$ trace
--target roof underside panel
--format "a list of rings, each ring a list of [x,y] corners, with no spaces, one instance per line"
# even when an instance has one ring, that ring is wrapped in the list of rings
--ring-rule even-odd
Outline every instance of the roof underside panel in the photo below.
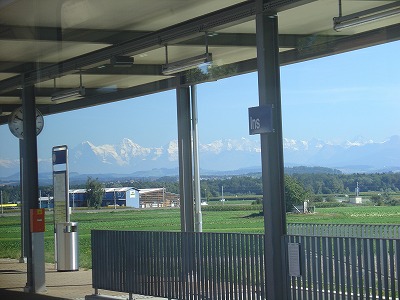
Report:
[[[256,58],[255,1],[225,0],[139,0],[8,0],[0,2],[0,124],[6,123],[10,112],[21,104],[21,82],[24,74],[25,82],[36,85],[36,104],[45,115],[126,99],[175,88],[180,83],[192,84],[236,75],[256,70]],[[400,9],[399,1],[376,1],[342,0],[340,8],[338,0],[274,0],[264,5],[264,13],[277,13],[279,18],[279,40],[282,65],[303,61],[396,40],[400,38],[400,14],[393,13],[389,16],[388,12]],[[178,63],[207,54],[212,60],[206,65],[193,65],[191,69],[166,75],[163,71],[164,64]],[[384,14],[384,18],[338,31],[333,30],[334,18],[341,24],[347,22],[346,17],[355,14],[358,20]],[[81,86],[85,86],[85,94],[52,102],[52,95],[67,92]]]

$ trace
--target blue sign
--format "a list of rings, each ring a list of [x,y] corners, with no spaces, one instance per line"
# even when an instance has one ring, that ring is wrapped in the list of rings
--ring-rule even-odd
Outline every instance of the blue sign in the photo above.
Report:
[[[53,151],[52,157],[53,163],[53,165],[60,164],[66,164],[67,160],[67,150],[65,149],[66,150],[62,149],[64,150]]]
[[[252,107],[248,109],[249,115],[249,134],[251,135],[265,133],[273,132],[272,119],[272,105],[262,105],[264,106]]]

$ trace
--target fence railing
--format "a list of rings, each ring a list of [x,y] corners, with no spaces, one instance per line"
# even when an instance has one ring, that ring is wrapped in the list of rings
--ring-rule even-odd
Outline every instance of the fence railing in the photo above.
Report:
[[[263,235],[247,234],[159,232],[109,231],[93,230],[92,235],[92,282],[94,288],[175,299],[265,299],[264,274],[264,252]]]
[[[300,247],[300,262],[301,276],[290,278],[291,299],[393,299],[398,299],[400,292],[398,281],[400,274],[399,264],[400,260],[400,240],[386,239],[326,237],[296,236],[286,236],[286,243],[298,243]]]
[[[357,224],[314,224],[292,223],[287,224],[287,234],[290,235],[313,236],[340,237],[375,238],[400,239],[400,225]]]
[[[266,299],[264,259],[264,234],[212,233],[149,232],[93,230],[92,235],[92,258],[93,288],[174,299]],[[290,299],[398,299],[400,293],[398,281],[400,274],[400,239],[360,238],[309,236],[287,235],[283,240],[286,247],[295,245],[299,250],[298,269],[300,273],[298,277],[292,276],[287,278]]]

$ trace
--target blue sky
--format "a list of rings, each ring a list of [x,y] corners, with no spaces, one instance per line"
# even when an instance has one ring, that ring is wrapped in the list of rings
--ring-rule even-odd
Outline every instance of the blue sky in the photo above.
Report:
[[[283,124],[283,136],[289,138],[307,140],[314,138],[330,141],[342,142],[360,136],[378,141],[382,141],[393,135],[400,135],[400,72],[400,41],[369,48],[282,67],[281,74]],[[107,144],[119,144],[123,138],[128,138],[145,147],[161,146],[177,138],[175,90],[158,94],[121,101],[105,105],[45,117],[45,126],[38,138],[39,158],[49,158],[52,146],[66,144],[71,148],[84,141],[89,141],[96,145]],[[259,137],[248,135],[247,108],[258,105],[257,78],[256,72],[204,84],[198,86],[199,125],[199,137],[201,143],[208,143],[218,139],[230,138],[234,139],[243,137],[255,139]],[[18,140],[10,133],[7,125],[0,127],[0,159],[13,159],[18,157]]]

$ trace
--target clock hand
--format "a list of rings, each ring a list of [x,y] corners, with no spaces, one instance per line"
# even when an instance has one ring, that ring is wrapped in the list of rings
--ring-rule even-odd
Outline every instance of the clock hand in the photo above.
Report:
[[[23,121],[23,119],[22,119],[17,116],[15,116],[15,119],[17,119],[21,121]]]

